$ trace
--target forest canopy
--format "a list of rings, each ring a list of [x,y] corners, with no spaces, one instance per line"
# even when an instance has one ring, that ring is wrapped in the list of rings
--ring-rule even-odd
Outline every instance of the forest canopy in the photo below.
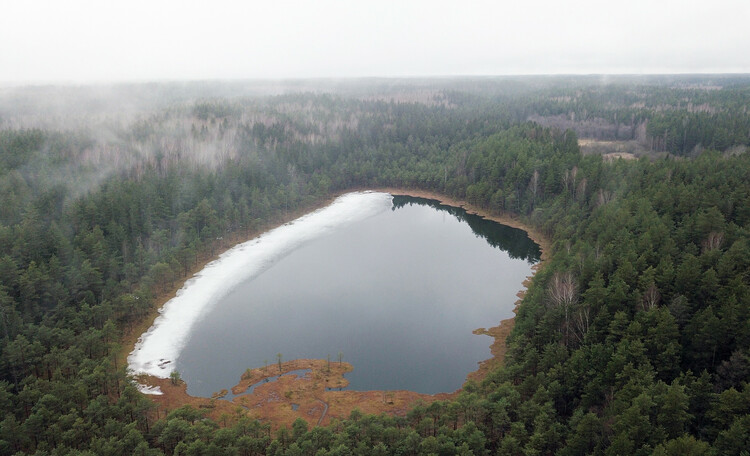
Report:
[[[750,77],[712,76],[475,78],[471,79],[255,82],[129,85],[108,87],[29,87],[0,90],[0,455],[153,454],[313,454],[745,454],[750,446],[750,172]],[[122,332],[141,323],[155,304],[155,297],[182,280],[204,258],[229,247],[232,240],[269,228],[350,188],[384,187],[427,190],[476,205],[489,213],[512,213],[547,237],[551,246],[547,265],[537,273],[519,309],[504,365],[480,383],[469,383],[455,400],[415,406],[405,417],[370,416],[354,411],[349,419],[326,427],[311,427],[301,420],[277,433],[240,413],[221,424],[205,418],[202,410],[182,408],[160,417],[118,360]]]

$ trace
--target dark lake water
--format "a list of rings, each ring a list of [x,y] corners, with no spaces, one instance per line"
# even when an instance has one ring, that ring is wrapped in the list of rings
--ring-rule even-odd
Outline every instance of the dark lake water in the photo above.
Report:
[[[194,327],[175,364],[192,395],[205,396],[236,384],[245,368],[274,364],[278,352],[287,360],[302,358],[337,359],[339,352],[355,369],[347,375],[352,390],[410,390],[422,393],[452,392],[459,388],[478,362],[490,358],[491,337],[471,334],[475,328],[496,326],[502,319],[511,317],[517,293],[540,255],[539,247],[523,232],[426,199],[394,196],[392,209],[344,226],[302,245],[226,295]]]

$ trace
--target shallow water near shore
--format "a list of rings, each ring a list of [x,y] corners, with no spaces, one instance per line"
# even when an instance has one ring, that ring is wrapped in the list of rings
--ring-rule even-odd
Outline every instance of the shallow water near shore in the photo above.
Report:
[[[517,291],[539,257],[539,247],[522,232],[425,199],[364,193],[347,196],[350,204],[360,215],[341,223],[329,218],[327,228],[283,251],[241,281],[232,280],[191,325],[178,354],[167,369],[176,368],[187,382],[190,395],[205,396],[236,384],[244,369],[276,363],[279,352],[283,359],[312,358],[338,360],[339,354],[355,368],[347,375],[350,390],[392,390],[403,389],[429,394],[459,389],[468,372],[475,370],[478,362],[490,357],[490,337],[471,334],[474,328],[496,326],[500,320],[511,317]],[[366,198],[359,203],[356,195]]]

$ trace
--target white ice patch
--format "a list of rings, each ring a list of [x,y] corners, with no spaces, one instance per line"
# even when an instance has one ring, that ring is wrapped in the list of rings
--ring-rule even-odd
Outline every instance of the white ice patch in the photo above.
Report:
[[[141,337],[128,357],[129,368],[134,374],[143,373],[166,379],[172,371],[174,363],[185,344],[195,322],[217,302],[239,284],[259,274],[273,263],[304,243],[328,233],[337,227],[368,218],[389,209],[392,205],[392,196],[386,193],[372,192],[358,192],[344,195],[338,198],[331,204],[263,234],[257,238],[238,245],[223,254],[186,282],[173,299],[164,304],[152,326]]]
[[[151,386],[139,384],[136,383],[137,390],[144,394],[153,395],[163,395],[163,393],[160,388],[159,386]]]

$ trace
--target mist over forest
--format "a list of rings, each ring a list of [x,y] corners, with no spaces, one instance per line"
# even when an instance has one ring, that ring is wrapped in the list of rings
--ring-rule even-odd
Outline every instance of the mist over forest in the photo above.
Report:
[[[742,75],[591,76],[563,76],[252,80],[0,87],[0,455],[167,454],[535,454],[746,454],[750,444],[750,192],[750,76]],[[319,206],[338,194],[367,187],[426,191],[469,204],[487,214],[511,216],[546,239],[546,260],[534,277],[519,308],[503,362],[480,381],[468,381],[454,399],[412,404],[405,414],[368,415],[355,410],[350,417],[323,427],[303,417],[281,430],[242,409],[219,419],[210,408],[160,408],[138,390],[122,359],[126,336],[143,324],[161,299],[217,253]]]

